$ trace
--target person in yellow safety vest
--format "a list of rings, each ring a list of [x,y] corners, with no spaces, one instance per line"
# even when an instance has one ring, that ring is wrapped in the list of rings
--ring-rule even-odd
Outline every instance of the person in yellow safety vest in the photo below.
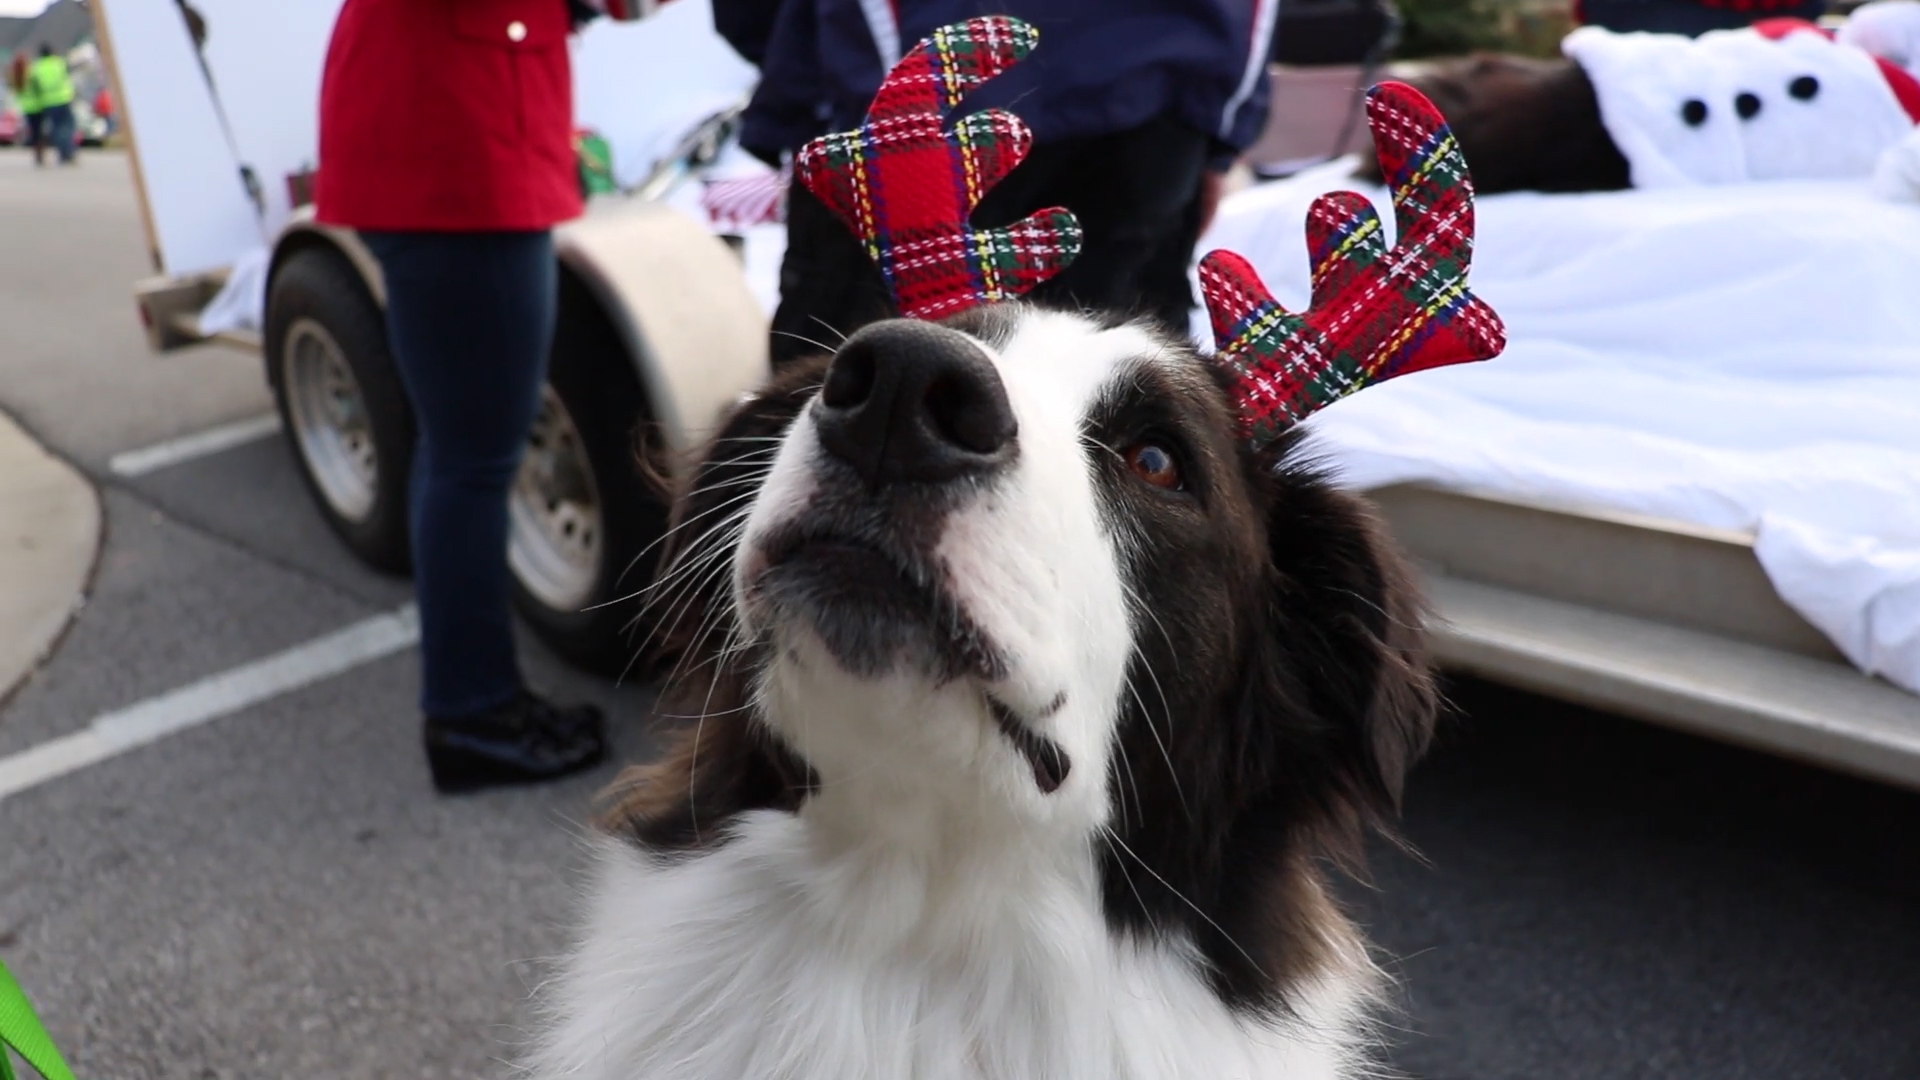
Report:
[[[75,158],[75,121],[72,107],[75,91],[65,58],[54,52],[50,45],[41,44],[38,57],[29,68],[27,93],[40,109],[39,139],[34,144],[36,165],[44,164],[44,146],[50,142],[55,149],[62,165],[74,164]]]

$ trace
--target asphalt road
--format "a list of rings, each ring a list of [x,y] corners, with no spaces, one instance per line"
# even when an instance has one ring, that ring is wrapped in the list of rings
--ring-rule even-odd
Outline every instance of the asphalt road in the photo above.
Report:
[[[543,963],[563,944],[584,816],[613,767],[558,786],[446,800],[431,795],[416,743],[414,654],[403,651],[0,801],[0,954],[30,989],[55,1036],[86,1079],[506,1076]],[[1428,1080],[1597,1078],[1910,1080],[1920,1076],[1920,798],[1613,718],[1469,682],[1452,688],[1459,711],[1410,788],[1406,831],[1417,856],[1381,845],[1370,885],[1350,892],[1401,984],[1402,1009],[1386,1026],[1397,1068]],[[78,171],[33,173],[16,152],[0,151],[0,404],[104,488],[108,538],[88,602],[54,658],[0,707],[0,757],[83,727],[92,718],[398,607],[409,590],[350,561],[308,506],[285,449],[271,438],[128,481],[106,471],[110,455],[268,409],[255,358],[214,348],[158,359],[143,351],[127,287],[148,270],[125,169],[116,157],[92,155]],[[529,642],[523,660],[538,686],[608,706],[625,759],[646,754],[646,687],[618,687],[570,672]]]

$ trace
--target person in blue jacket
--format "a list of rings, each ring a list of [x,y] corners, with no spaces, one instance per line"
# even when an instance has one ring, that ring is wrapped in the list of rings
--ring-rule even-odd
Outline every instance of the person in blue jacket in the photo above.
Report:
[[[996,105],[1015,111],[1035,132],[1035,146],[1028,159],[987,195],[973,217],[977,227],[1006,225],[1044,206],[1061,205],[1075,211],[1085,232],[1084,250],[1070,267],[1032,293],[1034,298],[1147,315],[1184,338],[1193,301],[1187,271],[1226,166],[1260,133],[1267,111],[1266,59],[1270,53],[1279,0],[714,0],[716,27],[763,75],[742,121],[742,146],[769,163],[780,164],[817,135],[856,128],[885,73],[907,48],[940,26],[980,15],[1011,14],[1037,27],[1041,39],[1032,55],[970,96],[965,111]],[[788,240],[771,348],[776,364],[820,349],[814,344],[894,313],[884,283],[859,244],[818,200],[796,184],[788,194]]]

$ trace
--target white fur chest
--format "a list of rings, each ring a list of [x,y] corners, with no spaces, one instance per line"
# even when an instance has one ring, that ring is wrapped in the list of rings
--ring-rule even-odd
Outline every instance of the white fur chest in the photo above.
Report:
[[[627,845],[610,843],[602,851],[581,946],[549,992],[556,1014],[534,1062],[537,1077],[591,1080],[988,1080],[1155,1080],[1249,1078],[1328,1080],[1357,1073],[1363,992],[1358,983],[1329,983],[1303,1001],[1299,1017],[1283,1024],[1254,1022],[1229,1013],[1170,944],[1135,947],[1113,938],[1100,914],[1091,864],[1076,881],[1034,859],[1019,866],[985,860],[886,861],[855,854],[825,857],[802,819],[759,811],[741,817],[736,837],[716,850],[676,859],[652,858]]]

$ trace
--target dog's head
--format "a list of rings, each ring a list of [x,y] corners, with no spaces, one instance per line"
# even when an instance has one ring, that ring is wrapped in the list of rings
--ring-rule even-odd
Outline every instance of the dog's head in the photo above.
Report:
[[[1516,191],[1575,192],[1618,190],[1630,187],[1630,166],[1604,126],[1594,84],[1579,63],[1564,57],[1544,59],[1482,52],[1469,57],[1407,64],[1403,77],[1438,106],[1471,162],[1477,191],[1483,195]],[[1383,183],[1378,163],[1367,156],[1359,173],[1370,182]]]
[[[1395,553],[1363,503],[1330,487],[1292,436],[1256,450],[1237,432],[1224,375],[1191,349],[1136,325],[1005,303],[937,323],[895,320],[866,327],[821,361],[787,372],[735,411],[678,501],[654,615],[678,663],[663,711],[688,718],[679,750],[631,779],[614,816],[620,828],[655,850],[723,843],[735,814],[765,808],[832,814],[822,827],[867,843],[934,819],[1003,844],[1083,849],[1098,868],[1107,918],[1118,933],[1181,931],[1201,949],[1219,992],[1240,1005],[1272,1004],[1287,973],[1305,973],[1328,959],[1317,857],[1353,855],[1364,827],[1394,810],[1404,771],[1425,745],[1436,706],[1420,649],[1420,606]]]

